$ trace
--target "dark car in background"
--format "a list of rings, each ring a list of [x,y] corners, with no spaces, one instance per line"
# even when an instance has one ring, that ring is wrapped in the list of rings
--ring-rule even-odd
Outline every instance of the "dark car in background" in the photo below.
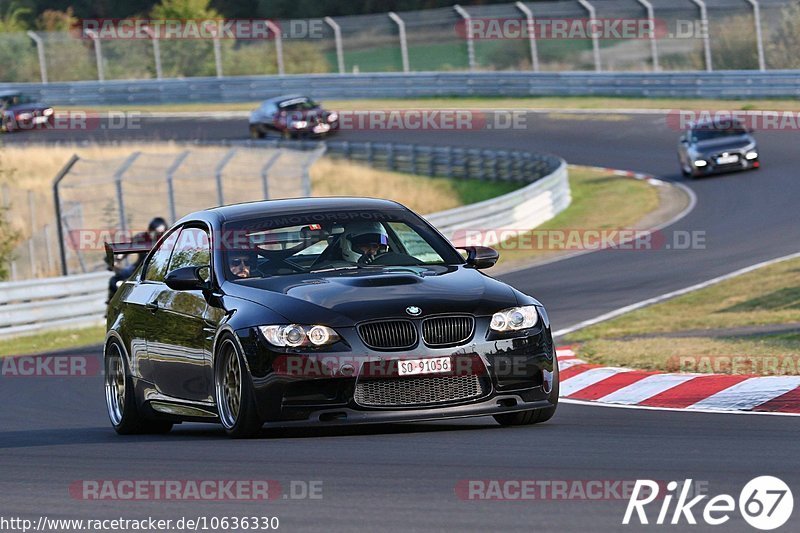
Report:
[[[256,109],[251,112],[249,121],[251,137],[257,139],[263,138],[270,134],[276,134],[284,138],[315,137],[323,137],[331,134],[339,129],[339,115],[334,111],[327,111],[311,98],[300,95],[285,95],[266,100]]]
[[[0,93],[0,129],[5,132],[10,132],[33,129],[41,127],[49,127],[53,125],[54,115],[53,107],[37,102],[29,96],[15,91],[8,91]]]
[[[760,164],[757,144],[752,132],[739,121],[706,121],[692,124],[680,139],[678,146],[678,156],[682,174],[686,176],[697,177],[717,173],[759,168]]]
[[[190,421],[221,423],[231,437],[255,436],[262,426],[337,425],[434,420],[491,415],[503,426],[546,422],[556,411],[559,389],[558,367],[548,316],[539,301],[480,271],[494,265],[499,255],[489,247],[465,248],[466,258],[424,219],[393,201],[356,198],[306,198],[231,205],[194,213],[177,222],[155,245],[140,268],[117,291],[108,308],[107,333],[104,349],[106,405],[113,427],[120,433],[167,432],[175,422]],[[107,254],[116,253],[117,245],[107,245]]]

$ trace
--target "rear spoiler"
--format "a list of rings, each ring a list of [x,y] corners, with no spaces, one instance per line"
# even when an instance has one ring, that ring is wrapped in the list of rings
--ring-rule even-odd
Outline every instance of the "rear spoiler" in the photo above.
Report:
[[[148,242],[124,242],[114,243],[104,242],[105,252],[105,261],[109,270],[113,270],[115,256],[117,255],[140,254],[149,252],[152,247],[152,243]]]

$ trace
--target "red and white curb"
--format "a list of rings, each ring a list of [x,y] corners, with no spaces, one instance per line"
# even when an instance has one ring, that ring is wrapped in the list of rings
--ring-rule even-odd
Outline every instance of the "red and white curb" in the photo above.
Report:
[[[569,345],[557,349],[560,377],[560,398],[608,405],[647,408],[676,409],[695,411],[714,411],[776,413],[800,415],[800,376],[765,376],[654,372],[590,364],[578,358]]]

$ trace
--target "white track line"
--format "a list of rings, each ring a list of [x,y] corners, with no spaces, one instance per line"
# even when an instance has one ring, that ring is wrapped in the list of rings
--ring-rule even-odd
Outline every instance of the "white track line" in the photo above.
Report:
[[[728,274],[722,275],[694,285],[635,303],[609,312],[566,328],[553,332],[553,337],[560,337],[595,324],[612,319],[627,313],[673,298],[696,291],[753,271],[757,269],[793,259],[800,258],[800,253],[794,253],[789,255],[769,260],[737,270]]]
[[[560,396],[568,396],[617,374],[623,372],[629,372],[631,369],[606,367],[601,367],[588,370],[566,380],[561,381],[560,386]]]
[[[778,416],[799,417],[800,413],[748,411],[734,411],[713,409],[695,410],[689,410],[682,408],[657,407],[633,405],[615,404],[599,403],[596,401],[590,401],[565,398],[560,398],[559,403],[572,404],[586,406],[622,409],[661,411],[670,411],[683,413],[706,414],[710,413],[715,414],[748,415],[771,416]]]

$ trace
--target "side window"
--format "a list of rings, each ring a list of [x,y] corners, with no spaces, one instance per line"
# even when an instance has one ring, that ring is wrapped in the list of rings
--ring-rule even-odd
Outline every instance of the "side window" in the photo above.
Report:
[[[170,272],[178,268],[193,266],[196,267],[210,267],[210,242],[208,233],[204,230],[199,228],[184,228],[181,231],[171,258],[167,272]]]
[[[167,272],[167,266],[179,233],[175,231],[168,236],[160,245],[158,249],[151,256],[147,264],[145,274],[145,281],[163,282]]]
[[[443,261],[441,257],[422,236],[412,229],[407,224],[400,222],[390,222],[389,224],[399,240],[401,244],[408,254],[425,263],[442,263]]]

